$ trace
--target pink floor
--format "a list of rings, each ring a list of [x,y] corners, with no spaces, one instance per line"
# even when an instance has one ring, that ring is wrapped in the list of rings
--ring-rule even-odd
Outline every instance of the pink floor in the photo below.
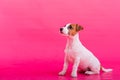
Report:
[[[34,62],[29,62],[17,64],[13,64],[10,66],[1,66],[0,71],[0,80],[119,80],[120,78],[120,64],[119,64],[112,62],[104,62],[104,65],[105,67],[108,66],[106,67],[110,66],[113,70],[113,72],[105,73],[101,72],[100,75],[86,75],[78,73],[78,77],[76,78],[71,78],[70,76],[71,68],[69,68],[67,74],[64,76],[59,76],[57,75],[59,71],[60,71],[62,67],[62,63],[60,62],[53,62],[55,63],[47,61],[44,63],[45,62],[36,61],[32,61]]]

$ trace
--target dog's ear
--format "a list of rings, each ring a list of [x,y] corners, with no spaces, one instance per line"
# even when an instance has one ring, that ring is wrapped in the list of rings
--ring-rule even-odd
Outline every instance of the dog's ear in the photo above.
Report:
[[[83,27],[77,24],[76,25],[76,31],[84,30],[83,29]]]

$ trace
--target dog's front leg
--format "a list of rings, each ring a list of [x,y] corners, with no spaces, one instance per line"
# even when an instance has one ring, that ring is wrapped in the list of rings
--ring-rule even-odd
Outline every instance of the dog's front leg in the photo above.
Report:
[[[63,68],[61,72],[59,72],[59,75],[63,76],[63,74],[64,76],[66,72],[68,67],[68,59],[67,61],[66,57],[65,55],[64,62]]]
[[[80,58],[76,58],[74,61],[73,67],[71,75],[73,77],[77,77],[77,72],[80,61]]]

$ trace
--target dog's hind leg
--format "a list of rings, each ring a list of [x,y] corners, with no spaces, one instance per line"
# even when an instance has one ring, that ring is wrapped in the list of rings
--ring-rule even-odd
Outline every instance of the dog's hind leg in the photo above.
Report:
[[[91,75],[92,74],[99,74],[100,72],[100,68],[91,68],[90,70],[85,72],[85,74]]]

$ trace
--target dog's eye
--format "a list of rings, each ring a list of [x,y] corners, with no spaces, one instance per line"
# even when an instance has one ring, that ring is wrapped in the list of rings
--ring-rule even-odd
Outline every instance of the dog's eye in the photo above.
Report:
[[[67,28],[69,29],[73,29],[71,25]]]

